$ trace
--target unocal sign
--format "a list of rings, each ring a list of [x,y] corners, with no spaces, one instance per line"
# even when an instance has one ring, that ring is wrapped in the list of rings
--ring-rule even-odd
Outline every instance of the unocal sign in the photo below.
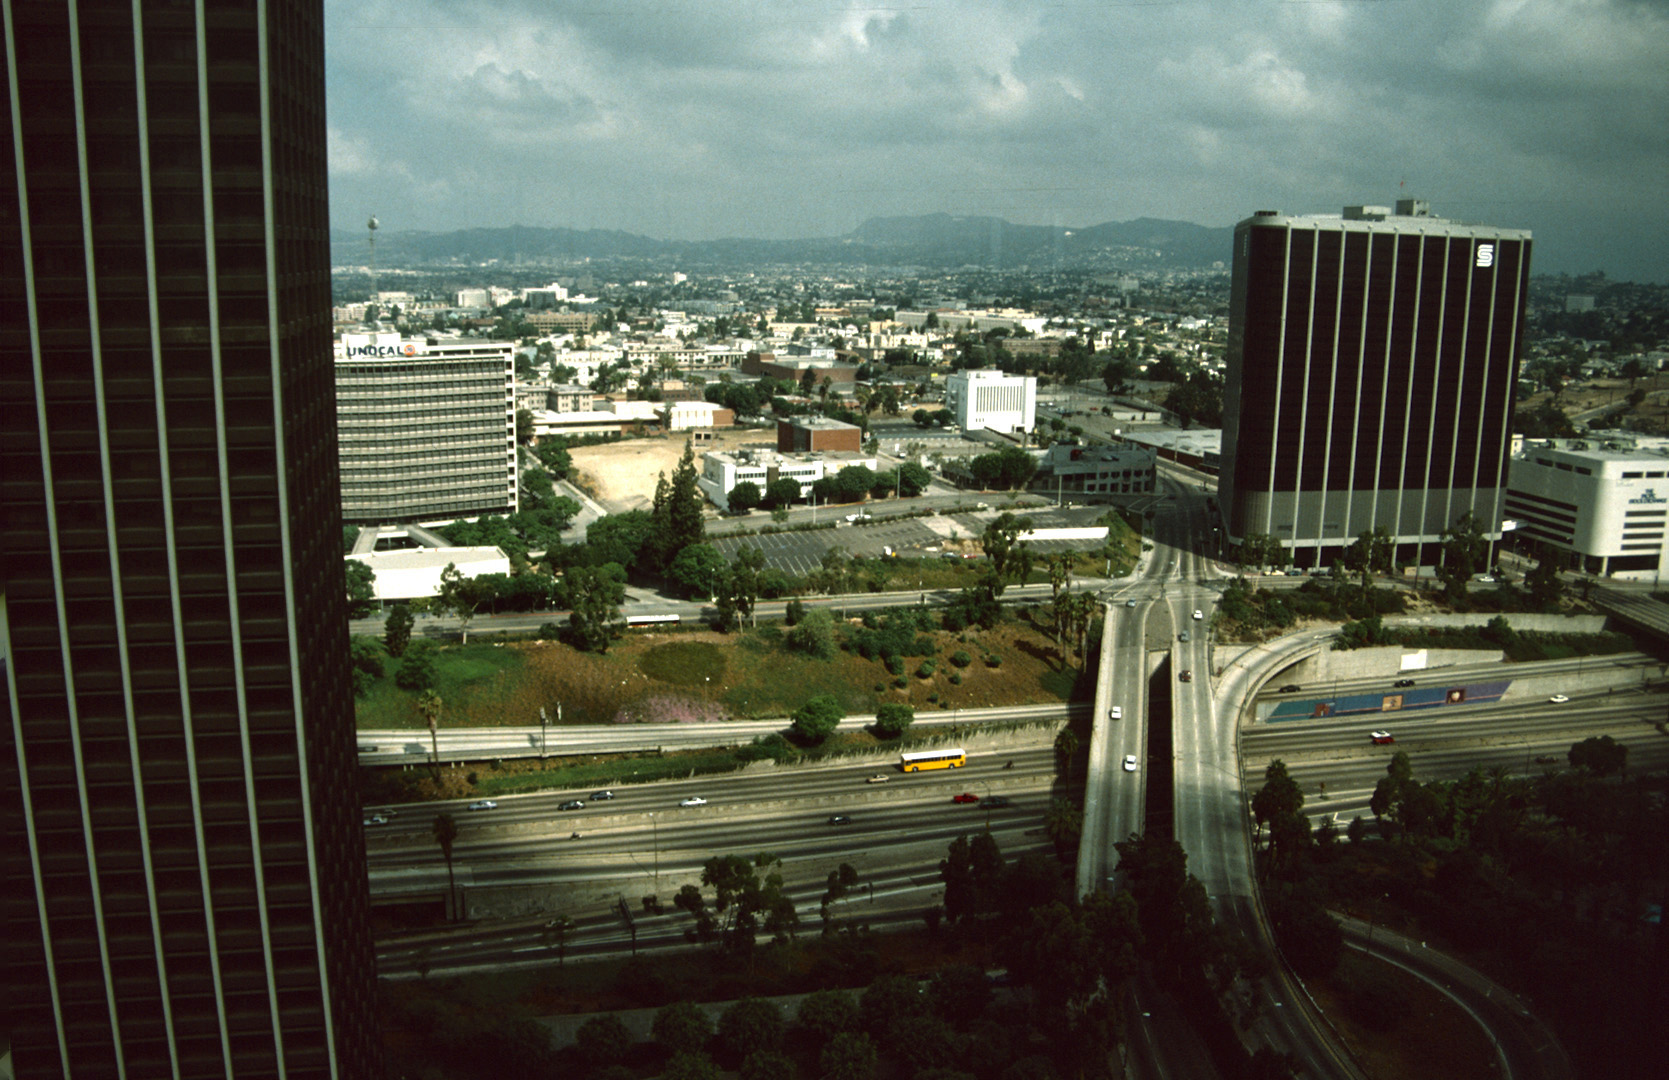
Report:
[[[417,345],[410,343],[404,343],[398,346],[374,345],[344,346],[344,358],[370,357],[377,358],[410,357],[418,355]]]

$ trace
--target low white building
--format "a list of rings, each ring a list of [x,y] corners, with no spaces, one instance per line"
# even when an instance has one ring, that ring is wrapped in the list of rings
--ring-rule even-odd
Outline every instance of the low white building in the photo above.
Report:
[[[1522,549],[1526,539],[1568,554],[1569,565],[1589,573],[1636,579],[1654,579],[1669,570],[1669,549],[1664,541],[1669,532],[1669,439],[1603,431],[1585,439],[1529,440],[1510,462],[1503,516],[1506,533]]]
[[[664,428],[669,431],[680,431],[732,426],[736,415],[731,410],[707,401],[678,401],[664,404],[659,412]]]
[[[703,454],[702,472],[698,479],[698,485],[711,501],[722,509],[729,509],[728,495],[738,483],[751,481],[764,493],[769,484],[780,479],[792,479],[800,483],[800,498],[807,498],[814,483],[849,466],[862,465],[874,470],[879,464],[873,456],[840,452],[828,452],[812,455],[785,455],[771,450],[745,450],[710,451]]]
[[[957,424],[965,431],[985,429],[1009,434],[1030,432],[1035,424],[1036,398],[1036,378],[1028,376],[1012,376],[995,369],[962,370],[946,379],[946,403],[955,416]]]
[[[454,548],[419,548],[351,555],[346,558],[369,565],[375,576],[373,587],[377,601],[384,606],[403,601],[434,597],[439,591],[441,574],[448,565],[455,565],[460,573],[467,577],[510,572],[510,560],[498,547],[458,547]]]

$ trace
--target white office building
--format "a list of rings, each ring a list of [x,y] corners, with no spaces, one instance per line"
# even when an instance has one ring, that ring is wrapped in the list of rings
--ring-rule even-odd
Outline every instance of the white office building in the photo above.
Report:
[[[518,510],[513,344],[456,339],[410,338],[387,334],[345,334],[336,344],[335,376],[342,514],[345,523],[443,522],[489,514],[508,514]]]
[[[1522,550],[1532,541],[1569,554],[1569,564],[1591,574],[1650,580],[1669,571],[1669,550],[1664,543],[1669,524],[1669,439],[1618,433],[1596,433],[1586,439],[1537,440],[1528,442],[1510,460],[1504,516],[1509,524],[1508,533]]]
[[[825,477],[837,475],[843,468],[859,465],[875,470],[878,466],[877,458],[846,452],[832,452],[808,456],[792,456],[766,450],[737,450],[733,451],[711,451],[703,454],[702,471],[696,483],[711,501],[722,509],[729,509],[728,495],[737,484],[752,481],[764,493],[770,483],[786,478],[800,483],[800,498],[808,498],[813,483]]]
[[[1028,376],[1011,376],[999,370],[982,369],[957,372],[946,379],[946,403],[955,416],[957,424],[965,431],[987,429],[1007,434],[1031,432],[1035,424],[1036,396],[1036,378]]]

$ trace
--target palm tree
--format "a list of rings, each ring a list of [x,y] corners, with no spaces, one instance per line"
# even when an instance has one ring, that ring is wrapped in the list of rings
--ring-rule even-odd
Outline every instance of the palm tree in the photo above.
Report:
[[[447,905],[450,909],[455,901],[455,882],[452,863],[453,844],[459,834],[456,823],[450,814],[443,813],[437,815],[432,825],[432,835],[439,845],[447,866],[449,884]]]
[[[1068,728],[1063,728],[1057,736],[1054,745],[1057,755],[1061,758],[1063,763],[1062,768],[1063,774],[1070,775],[1072,762],[1079,747],[1079,739],[1075,732]]]
[[[438,752],[438,725],[443,709],[443,701],[433,689],[425,689],[418,697],[417,708],[426,720],[432,743],[432,771],[435,779],[439,781]]]
[[[565,966],[566,947],[568,936],[575,926],[574,920],[566,915],[560,914],[546,923],[541,935],[542,942],[547,949],[554,947],[558,952],[560,966]]]

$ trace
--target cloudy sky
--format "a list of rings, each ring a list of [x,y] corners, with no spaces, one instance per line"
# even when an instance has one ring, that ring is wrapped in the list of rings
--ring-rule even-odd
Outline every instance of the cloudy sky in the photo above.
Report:
[[[1538,270],[1603,270],[1621,279],[1669,281],[1669,0],[1200,0],[1196,1],[899,0],[893,4],[806,0],[326,0],[332,213],[336,227],[358,229],[373,212],[389,230],[525,225],[620,229],[666,239],[840,235],[872,216],[952,212],[1071,227],[1149,216],[1226,226],[1261,208],[1332,213],[1346,203],[1425,197],[1442,216],[1536,230]]]

